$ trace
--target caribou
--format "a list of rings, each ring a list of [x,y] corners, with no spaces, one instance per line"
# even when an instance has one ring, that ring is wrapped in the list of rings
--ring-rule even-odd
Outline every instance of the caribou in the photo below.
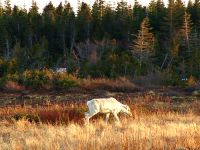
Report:
[[[121,112],[127,115],[132,116],[131,110],[130,109],[128,105],[125,105],[116,100],[115,98],[111,97],[109,98],[104,98],[94,99],[87,101],[87,104],[89,111],[85,113],[86,124],[87,123],[89,123],[89,119],[98,113],[102,113],[106,114],[106,118],[105,121],[108,122],[110,114],[112,113],[117,122],[120,122],[118,115],[119,112]]]

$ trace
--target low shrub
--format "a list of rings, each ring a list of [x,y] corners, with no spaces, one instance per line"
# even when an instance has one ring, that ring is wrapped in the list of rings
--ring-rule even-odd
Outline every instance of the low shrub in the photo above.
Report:
[[[188,86],[196,86],[197,84],[197,79],[191,75],[188,80],[187,82]]]
[[[8,90],[21,91],[25,89],[25,87],[21,85],[16,82],[11,81],[7,81],[4,86],[6,86],[4,87]]]
[[[40,120],[39,116],[30,114],[22,114],[18,113],[20,114],[16,114],[12,117],[17,121],[24,119],[30,122],[39,123],[40,121]]]
[[[6,79],[8,81],[9,81],[18,82],[16,83],[20,82],[21,78],[22,78],[19,73],[15,73],[13,74],[7,74]]]
[[[56,73],[54,76],[53,83],[55,88],[67,88],[74,87],[78,86],[78,79],[72,75],[71,75],[67,73]]]
[[[46,123],[66,123],[73,122],[80,123],[82,122],[84,117],[84,112],[85,114],[86,110],[82,108],[70,108],[72,107],[63,108],[59,106],[57,107],[59,108],[52,108],[40,110],[38,114],[40,116],[41,122]]]
[[[15,73],[16,71],[16,61],[14,59],[10,61],[6,61],[6,60],[0,58],[0,77],[4,77],[5,76],[9,73]]]
[[[46,69],[44,70],[26,70],[22,75],[23,85],[28,86],[26,87],[37,88],[51,88],[52,84],[53,77],[54,73],[51,71]]]
[[[164,85],[171,86],[186,87],[187,86],[187,82],[182,80],[180,76],[181,75],[176,74],[172,74],[171,76],[170,74],[170,78],[167,78],[164,83],[166,84]]]
[[[138,85],[143,87],[144,88],[149,88],[165,85],[169,84],[167,83],[170,78],[170,74],[169,74],[165,72],[161,72],[157,71],[159,72],[149,73],[148,75],[142,76],[138,76],[134,77],[133,82]]]
[[[133,91],[138,90],[138,87],[128,79],[124,77],[120,77],[116,79],[107,79],[103,78],[95,79],[86,79],[82,80],[80,86],[81,88],[89,90],[100,89],[115,91]]]
[[[14,90],[18,91],[26,89],[25,88],[22,84],[21,80],[21,76],[17,73],[13,73],[15,74],[8,74],[4,77],[0,79],[0,87],[8,90]]]
[[[25,87],[23,86],[33,89],[49,89],[58,88],[60,89],[73,87],[78,86],[79,82],[79,79],[78,79],[74,76],[67,73],[56,73],[51,70],[50,70],[44,69],[46,70],[27,70],[20,74],[20,73],[7,74],[7,75],[2,78],[0,78],[0,88],[4,88],[6,85],[6,88],[16,89],[20,89],[20,85],[22,87]]]
[[[3,78],[0,78],[0,89],[3,89],[5,86],[6,82],[6,78],[5,77],[1,77]]]

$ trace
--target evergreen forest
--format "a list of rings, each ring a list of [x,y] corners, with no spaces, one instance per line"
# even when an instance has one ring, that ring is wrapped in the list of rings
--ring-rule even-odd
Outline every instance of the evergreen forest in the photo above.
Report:
[[[50,1],[43,9],[40,13],[37,3],[33,0],[30,10],[16,6],[12,7],[10,0],[5,0],[4,4],[0,4],[0,77],[2,78],[10,74],[22,73],[28,70],[36,70],[62,68],[66,68],[68,73],[81,78],[115,78],[123,76],[132,78],[147,75],[151,73],[164,72],[168,75],[170,74],[174,79],[180,80],[191,77],[198,80],[200,77],[200,0],[189,1],[187,5],[181,0],[168,0],[168,5],[165,5],[162,0],[152,0],[148,6],[141,5],[139,1],[135,0],[133,6],[129,5],[126,0],[119,1],[115,6],[102,0],[96,0],[92,6],[80,1],[76,13],[69,2],[61,3],[56,7]]]

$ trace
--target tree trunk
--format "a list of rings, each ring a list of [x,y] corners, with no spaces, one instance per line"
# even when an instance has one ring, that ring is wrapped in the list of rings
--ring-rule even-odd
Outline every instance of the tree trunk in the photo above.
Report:
[[[8,38],[4,39],[6,40],[6,46],[5,59],[9,59],[10,57],[10,47]]]
[[[165,56],[164,60],[161,66],[161,70],[162,70],[167,59],[168,55],[168,52]]]

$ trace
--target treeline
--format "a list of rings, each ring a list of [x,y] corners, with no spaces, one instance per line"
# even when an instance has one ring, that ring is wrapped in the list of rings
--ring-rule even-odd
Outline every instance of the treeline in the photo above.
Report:
[[[96,0],[92,7],[83,2],[79,6],[76,13],[68,2],[58,5],[56,8],[51,2],[44,8],[42,13],[38,13],[38,7],[35,1],[33,0],[30,10],[16,6],[11,7],[10,0],[6,0],[4,6],[0,6],[0,55],[1,59],[0,64],[0,75],[2,76],[8,73],[21,72],[25,70],[60,67],[66,67],[68,72],[81,77],[110,77],[144,75],[150,72],[163,71],[181,76],[194,76],[199,78],[200,72],[200,0],[191,1],[185,6],[182,0],[168,0],[168,6],[165,6],[162,0],[152,0],[148,7],[143,6],[136,0],[133,7],[129,6],[126,1],[123,0],[114,8],[103,0]]]

